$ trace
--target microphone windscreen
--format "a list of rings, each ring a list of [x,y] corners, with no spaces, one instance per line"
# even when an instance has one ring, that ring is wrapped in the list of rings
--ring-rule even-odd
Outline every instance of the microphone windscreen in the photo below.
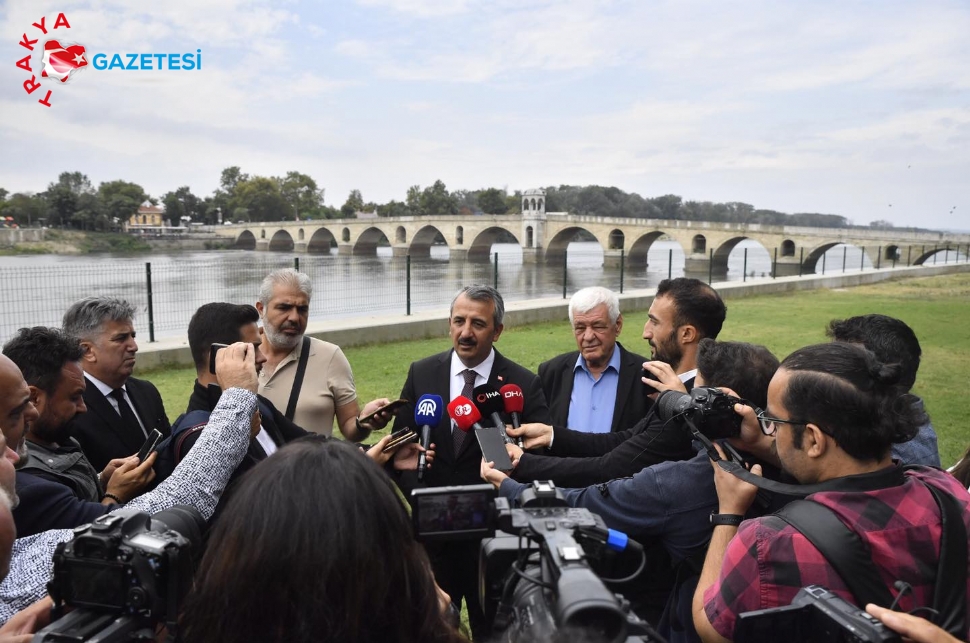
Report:
[[[414,418],[417,426],[427,425],[433,428],[439,424],[444,412],[444,404],[441,396],[433,394],[424,394],[419,399],[415,407]]]
[[[504,410],[503,398],[500,392],[493,386],[487,383],[474,388],[473,393],[473,399],[478,409],[484,417],[494,413],[501,414]]]
[[[476,423],[481,419],[482,415],[472,401],[463,396],[459,396],[450,402],[447,408],[449,415],[455,422],[459,429],[468,432],[472,427]]]
[[[524,396],[520,386],[513,384],[507,384],[500,388],[500,391],[504,405],[504,410],[508,413],[521,413],[524,408]]]

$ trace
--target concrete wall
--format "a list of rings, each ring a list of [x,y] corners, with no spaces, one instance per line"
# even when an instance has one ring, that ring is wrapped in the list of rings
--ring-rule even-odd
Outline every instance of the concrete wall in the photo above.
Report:
[[[25,241],[35,242],[44,240],[46,230],[42,228],[0,228],[0,246],[5,247],[9,247]]]
[[[313,323],[312,319],[307,330],[310,335],[346,347],[447,336],[448,308],[443,308],[410,315],[377,315]],[[843,288],[918,277],[970,272],[970,263],[876,270],[836,275],[753,279],[746,282],[714,282],[714,286],[725,300],[760,295],[826,288]],[[562,321],[565,325],[568,318],[568,301],[560,298],[547,298],[507,303],[505,327],[551,321]],[[142,370],[171,366],[192,366],[192,361],[186,338],[163,340],[155,343],[141,342],[137,366]],[[622,311],[646,310],[652,301],[656,289],[628,291],[620,296]]]

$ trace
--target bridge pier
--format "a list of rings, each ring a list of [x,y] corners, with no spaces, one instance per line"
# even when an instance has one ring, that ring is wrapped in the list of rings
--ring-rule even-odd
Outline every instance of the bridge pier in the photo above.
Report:
[[[450,247],[449,250],[449,262],[455,262],[463,264],[468,258],[468,249],[464,248]]]
[[[269,251],[270,240],[263,238],[256,240],[256,245],[255,249],[258,251]]]
[[[349,256],[353,255],[354,246],[350,243],[338,243],[337,248],[337,254],[340,256]]]
[[[522,248],[522,260],[523,264],[537,264],[544,261],[545,255],[543,248],[539,247],[534,248]]]
[[[407,244],[392,244],[392,257],[400,257],[407,256],[409,252],[409,248]],[[375,249],[375,255],[376,253],[376,247]]]
[[[301,253],[307,253],[308,242],[304,241],[294,241],[294,252]]]
[[[702,254],[692,254],[685,257],[685,264],[684,269],[685,273],[709,274],[711,261],[709,256]]]
[[[775,277],[797,276],[800,272],[803,274],[808,274],[808,270],[800,269],[800,261],[796,258],[787,258],[779,258],[775,266]]]
[[[603,268],[619,268],[621,261],[625,261],[625,257],[622,256],[623,252],[622,250],[604,250]]]

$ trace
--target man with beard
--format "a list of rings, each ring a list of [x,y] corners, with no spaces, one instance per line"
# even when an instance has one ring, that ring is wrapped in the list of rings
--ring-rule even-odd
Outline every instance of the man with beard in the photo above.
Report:
[[[564,427],[544,424],[524,424],[518,429],[508,429],[509,435],[524,438],[524,446],[533,453],[525,453],[515,445],[506,445],[515,466],[511,475],[517,481],[550,480],[563,487],[583,487],[635,474],[647,466],[669,460],[690,459],[694,454],[689,436],[686,432],[667,429],[652,409],[632,428],[619,432],[592,434]],[[644,363],[644,368],[655,377],[642,380],[659,391],[674,390],[685,392],[692,387],[699,343],[705,337],[716,339],[726,316],[726,307],[717,292],[707,284],[695,279],[678,278],[661,281],[649,310],[642,337],[650,343],[653,361]]]
[[[54,527],[82,524],[103,514],[112,506],[128,501],[143,491],[153,478],[154,453],[141,463],[136,456],[113,461],[99,474],[85,456],[72,434],[73,421],[77,415],[86,411],[84,400],[85,380],[80,364],[84,351],[78,340],[56,329],[37,327],[23,329],[3,347],[4,354],[20,369],[28,386],[30,401],[39,416],[26,425],[25,437],[28,456],[19,463],[16,484],[17,493],[24,501],[14,512],[18,534],[28,535]]]
[[[384,428],[390,415],[379,414],[366,422],[360,422],[361,413],[368,416],[386,403],[385,399],[371,400],[360,410],[350,364],[338,346],[306,335],[312,287],[308,275],[289,268],[270,273],[262,282],[256,308],[261,316],[266,340],[261,348],[267,360],[259,374],[259,394],[268,399],[291,420],[308,431],[331,436],[336,416],[338,429],[349,440],[358,442],[367,438],[371,430]]]

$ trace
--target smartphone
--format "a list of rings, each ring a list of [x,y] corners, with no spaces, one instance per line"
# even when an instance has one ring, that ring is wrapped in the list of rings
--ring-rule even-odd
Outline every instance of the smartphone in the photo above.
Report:
[[[152,429],[147,438],[140,449],[137,454],[139,462],[143,462],[158,445],[162,438],[162,433],[157,429]]]
[[[647,370],[648,369],[643,368],[641,374],[641,378],[646,378],[652,380],[656,380],[656,376],[652,373]],[[659,391],[648,384],[644,384],[641,382],[643,386],[646,390],[645,395],[650,395]]]
[[[485,461],[494,463],[494,468],[500,471],[506,472],[511,471],[513,467],[511,460],[505,447],[505,442],[503,438],[506,430],[493,427],[486,427],[484,428],[475,429],[475,435],[478,441]]]
[[[418,438],[418,435],[411,429],[407,427],[391,434],[390,439],[386,446],[382,449],[382,453],[386,453],[396,449],[401,446],[409,442]]]
[[[384,406],[379,408],[375,412],[359,418],[359,423],[365,423],[374,417],[379,413],[386,411],[390,412],[392,414],[408,403],[408,399],[401,399],[395,400]]]
[[[209,365],[209,370],[211,374],[216,374],[216,355],[219,350],[228,346],[228,345],[220,343],[212,343],[210,348]]]

